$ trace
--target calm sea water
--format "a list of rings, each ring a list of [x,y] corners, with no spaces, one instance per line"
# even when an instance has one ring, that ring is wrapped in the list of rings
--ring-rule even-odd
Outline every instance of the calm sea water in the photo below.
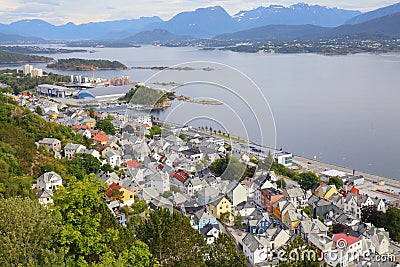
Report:
[[[400,54],[364,54],[340,56],[304,55],[251,54],[216,51],[201,51],[194,47],[184,48],[171,48],[147,46],[139,48],[97,48],[95,53],[76,53],[50,56],[57,58],[72,57],[117,60],[128,66],[168,66],[191,61],[210,61],[222,63],[236,68],[244,73],[258,85],[270,105],[276,125],[277,146],[298,155],[310,157],[316,156],[319,160],[393,178],[400,179],[399,157],[400,145],[399,137],[400,133]],[[196,84],[177,89],[183,94],[195,97],[205,97],[218,99],[224,102],[225,106],[209,106],[174,102],[173,108],[156,115],[180,123],[189,122],[188,118],[198,113],[203,114],[206,110],[216,118],[211,124],[215,128],[226,128],[233,134],[248,136],[256,141],[260,136],[255,116],[269,118],[269,114],[256,114],[243,104],[238,97],[210,85]],[[134,81],[144,81],[157,72],[149,70],[131,70],[127,71],[96,71],[96,77],[109,78],[129,74]],[[181,78],[183,71],[168,71],[159,81],[170,82]],[[253,88],[242,92],[250,103],[262,103]],[[208,76],[218,80],[222,70],[218,69],[208,72]],[[206,124],[203,117],[191,120],[195,126]],[[194,80],[201,71],[186,71]],[[242,88],[253,87],[238,80]],[[72,72],[52,71],[64,74],[72,74]],[[229,79],[233,81],[238,77],[233,74]],[[90,76],[90,72],[85,73]]]

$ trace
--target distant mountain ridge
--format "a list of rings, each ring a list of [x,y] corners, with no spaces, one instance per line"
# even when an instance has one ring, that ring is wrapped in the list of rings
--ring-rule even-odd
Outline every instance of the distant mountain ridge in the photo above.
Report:
[[[222,40],[251,41],[264,41],[275,40],[279,41],[294,40],[316,40],[322,38],[331,38],[347,36],[375,36],[400,37],[400,12],[392,14],[357,24],[349,24],[331,28],[312,25],[269,25],[233,33],[218,35],[213,39]]]
[[[377,9],[360,15],[354,17],[345,22],[345,24],[356,24],[366,22],[366,21],[374,19],[392,14],[400,12],[400,2],[395,4]]]
[[[218,40],[232,40],[255,41],[284,41],[298,39],[313,39],[317,36],[320,36],[327,33],[331,28],[324,27],[312,25],[268,25],[247,30],[241,31],[234,33],[218,35],[212,38]]]
[[[136,34],[130,37],[123,39],[124,42],[131,42],[143,44],[150,44],[156,42],[165,42],[182,41],[186,40],[193,39],[193,37],[181,35],[177,35],[163,29],[154,29],[156,30],[148,31],[144,31]]]
[[[4,43],[9,42],[25,42],[38,41],[43,40],[43,39],[36,37],[32,37],[22,36],[14,34],[8,34],[0,33],[0,42]]]
[[[337,36],[362,34],[375,35],[383,35],[395,37],[400,37],[400,12],[392,14],[366,21],[362,23],[356,24],[348,24],[340,26],[335,28],[330,31],[330,36]]]
[[[310,5],[302,3],[298,3],[287,7],[280,5],[271,5],[268,7],[261,6],[255,9],[247,11],[240,11],[232,17],[244,28],[250,28],[268,25],[304,25],[309,24],[328,27],[332,27],[342,25],[344,22],[353,17],[361,14],[360,11],[347,10],[316,5]]]
[[[222,6],[215,6],[203,8],[198,8],[193,11],[180,12],[169,20],[165,21],[156,16],[150,17],[142,17],[138,19],[86,23],[77,25],[70,22],[63,25],[56,26],[45,21],[37,19],[29,20],[23,20],[7,24],[0,24],[0,32],[7,34],[17,34],[23,36],[29,36],[33,33],[38,37],[49,40],[97,40],[124,39],[132,36],[140,32],[158,29],[166,30],[171,33],[177,35],[191,36],[199,38],[208,38],[220,34],[239,31],[270,24],[278,24],[293,25],[312,24],[322,26],[335,26],[343,23],[350,18],[362,13],[358,11],[346,10],[315,5],[301,4],[296,4],[289,7],[277,6],[261,7],[247,11],[242,11],[232,17]]]
[[[56,26],[45,21],[37,19],[29,20],[23,20],[7,24],[0,24],[0,32],[7,34],[16,34],[24,36],[31,36],[33,33],[37,37],[50,40],[67,40],[80,39],[84,40],[93,39],[112,39],[113,34],[118,35],[119,32],[126,30],[128,36],[140,31],[149,24],[162,21],[160,18],[155,16],[156,17],[142,17],[138,19],[98,22],[93,22],[77,25],[70,22],[63,25]]]

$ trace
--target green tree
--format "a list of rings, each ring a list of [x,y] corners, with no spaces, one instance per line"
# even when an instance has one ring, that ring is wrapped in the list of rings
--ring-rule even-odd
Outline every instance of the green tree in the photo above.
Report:
[[[244,177],[243,176],[247,175],[246,171],[247,167],[236,158],[235,157],[231,157],[227,154],[225,158],[216,159],[209,167],[212,173],[217,176],[221,176],[222,179],[227,180],[234,180],[238,181],[242,179]]]
[[[158,209],[150,214],[149,218],[141,223],[137,229],[137,237],[148,245],[153,256],[153,264],[155,260],[162,266],[205,266],[204,255],[207,251],[207,246],[201,234],[192,228],[188,218],[176,211],[172,213],[166,209]]]
[[[63,252],[54,241],[60,233],[61,227],[60,217],[56,216],[52,211],[41,206],[37,200],[32,200],[28,198],[13,197],[8,199],[0,199],[0,228],[1,232],[0,243],[0,258],[2,266],[62,266],[64,258]]]
[[[108,173],[111,172],[113,172],[113,169],[110,164],[106,163],[107,164],[103,164],[101,167],[101,170]]]
[[[162,131],[161,127],[157,126],[158,125],[154,125],[150,128],[149,133],[147,136],[149,138],[153,138],[155,134],[156,135],[160,135]]]
[[[284,255],[280,255],[287,260],[281,260],[277,266],[282,267],[319,267],[320,265],[318,258],[319,258],[317,249],[311,245],[306,245],[304,240],[299,236],[295,236],[292,241],[287,244]],[[294,255],[299,255],[295,259],[289,258]],[[290,253],[294,251],[297,251],[297,253]]]
[[[339,189],[343,187],[343,180],[337,177],[330,177],[329,180],[329,184],[331,185],[335,185],[337,189]]]
[[[239,211],[235,217],[234,224],[237,229],[241,229],[242,227],[242,221],[243,219],[240,213]]]
[[[286,188],[286,182],[283,178],[279,178],[281,179],[278,179],[276,183],[278,187],[279,188],[283,189]]]
[[[230,212],[224,212],[226,213],[222,213],[221,212],[220,217],[221,222],[225,223],[229,223],[230,222],[231,214]]]
[[[72,160],[68,161],[67,162],[67,167],[68,173],[74,176],[79,179],[83,179],[83,177],[89,174],[98,172],[101,168],[101,164],[99,160],[93,156],[88,154],[76,154]]]
[[[188,140],[188,139],[185,134],[181,133],[180,135],[179,133],[179,138],[185,142],[189,141]]]
[[[107,119],[99,120],[96,123],[96,128],[103,131],[107,134],[111,135],[115,135],[116,131],[114,126],[110,118],[105,118]]]
[[[311,189],[313,185],[319,182],[319,178],[315,173],[311,172],[304,172],[299,174],[300,179],[299,182],[300,186],[305,190],[307,190]]]
[[[211,247],[208,259],[206,261],[207,267],[246,267],[246,261],[243,253],[238,253],[236,246],[232,239],[225,233],[220,233],[219,236]]]
[[[397,242],[400,242],[400,211],[398,208],[394,207],[389,207],[386,212],[381,215],[379,221],[379,227],[383,227],[387,229],[389,232],[390,238]]]
[[[305,212],[303,213],[306,213],[309,218],[312,218],[313,216],[313,211],[311,207],[310,206],[306,206],[303,208],[301,209]]]
[[[128,262],[132,261],[138,264],[138,266],[147,266],[150,260],[151,255],[146,245],[135,238],[134,234],[130,230],[123,227],[117,222],[103,201],[105,186],[93,175],[83,177],[83,180],[77,180],[71,179],[66,187],[62,187],[57,190],[54,195],[54,207],[55,211],[62,219],[62,228],[57,241],[66,249],[67,264],[82,265],[110,262]],[[119,258],[126,254],[126,258]],[[127,255],[131,253],[135,254]]]
[[[35,111],[39,116],[43,116],[43,112],[40,106],[36,106]]]
[[[93,108],[90,108],[86,111],[89,111],[89,115],[91,118],[95,118],[94,112],[95,114],[95,112]]]

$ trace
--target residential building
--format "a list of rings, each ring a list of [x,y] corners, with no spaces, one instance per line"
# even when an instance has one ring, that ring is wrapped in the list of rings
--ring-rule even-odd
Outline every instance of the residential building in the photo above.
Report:
[[[123,162],[122,162],[120,154],[114,150],[111,150],[107,152],[106,151],[105,156],[106,160],[109,165],[113,168],[117,166],[121,166]]]
[[[38,142],[39,145],[43,145],[44,146],[50,151],[56,152],[60,152],[62,147],[61,146],[61,141],[55,138],[44,138]]]
[[[289,188],[283,189],[283,195],[287,200],[291,201],[296,208],[300,206],[301,207],[307,206],[308,204],[308,197],[306,191],[299,187],[295,187],[293,188]]]
[[[221,215],[224,214],[228,213],[229,217],[228,217],[230,222],[231,221],[233,220],[232,211],[232,205],[230,201],[225,197],[223,197],[209,203],[209,209],[214,216],[218,219],[221,219]]]
[[[239,203],[246,202],[247,202],[247,193],[246,188],[240,183],[235,182],[237,181],[232,181],[227,187],[224,191],[231,202],[233,207],[236,207]]]
[[[86,149],[86,147],[80,144],[78,144],[68,143],[64,148],[64,156],[68,159],[72,159],[76,153],[80,153],[82,151]]]
[[[273,204],[280,200],[283,196],[282,191],[272,188],[261,189],[261,207],[268,211],[269,213],[273,213]]]
[[[52,171],[53,172],[47,172],[43,174],[38,178],[37,177],[36,188],[40,189],[53,190],[53,191],[57,189],[60,186],[62,186],[62,179],[60,175]]]

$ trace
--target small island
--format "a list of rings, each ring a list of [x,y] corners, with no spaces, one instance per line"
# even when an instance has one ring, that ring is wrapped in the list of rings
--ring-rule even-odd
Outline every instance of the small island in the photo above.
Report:
[[[35,63],[42,63],[49,62],[54,60],[53,58],[41,56],[33,55],[28,55],[20,53],[9,52],[1,50],[0,51],[0,64],[14,64]]]
[[[88,70],[96,69],[97,70],[116,70],[127,69],[127,66],[118,61],[102,60],[81,59],[77,58],[70,58],[66,59],[60,59],[53,63],[47,65],[48,68],[60,70],[71,70],[75,71]]]

